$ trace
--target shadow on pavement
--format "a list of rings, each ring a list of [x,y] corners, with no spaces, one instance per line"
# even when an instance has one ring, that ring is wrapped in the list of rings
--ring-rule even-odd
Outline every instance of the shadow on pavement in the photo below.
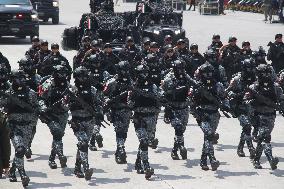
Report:
[[[236,176],[234,177],[243,176],[249,176],[258,175],[258,173],[256,172],[234,172],[228,171],[218,170],[215,172],[216,176],[214,177],[221,179],[226,179],[224,178],[229,177]]]
[[[40,172],[36,171],[26,171],[27,175],[30,177],[36,177],[47,178],[47,174],[45,173]]]
[[[284,143],[279,143],[271,142],[272,147],[284,147]]]
[[[187,159],[185,165],[185,167],[189,168],[193,168],[195,166],[199,166],[200,162],[200,159]]]
[[[130,178],[113,179],[111,179],[113,178],[94,178],[96,179],[92,179],[88,185],[91,186],[97,186],[103,184],[118,183],[126,183],[130,181]]]
[[[155,176],[159,179],[155,179],[155,181],[166,180],[183,180],[190,179],[194,179],[197,177],[193,177],[188,175],[169,175],[155,174]]]
[[[101,150],[102,154],[101,153],[102,158],[112,158],[113,156],[113,160],[114,158],[115,151],[105,150]],[[133,155],[137,155],[137,151],[134,151],[130,152],[126,150],[126,154],[128,155],[129,154]],[[110,157],[111,155],[112,157]]]
[[[219,144],[215,145],[216,152],[217,151],[223,151],[229,149],[233,149],[233,150],[237,149],[237,146],[235,145],[230,145]]]
[[[169,152],[169,153],[172,152],[172,148],[158,146],[157,150],[153,151],[156,153]],[[187,151],[189,152],[193,152],[196,150],[193,148],[187,148]]]
[[[275,176],[278,177],[284,177],[284,170],[277,169],[271,172],[270,173]]]
[[[31,161],[44,160],[48,161],[49,159],[49,155],[35,154],[33,154],[31,160],[28,161]],[[67,159],[68,162],[68,158],[72,157],[73,156],[67,156],[66,155]],[[37,157],[33,158],[35,157],[33,156],[39,156]],[[58,160],[58,158],[55,159]]]
[[[40,183],[30,182],[29,185],[28,189],[29,188],[61,188],[73,186],[69,183],[57,183],[59,184],[51,183]]]
[[[150,163],[150,166],[156,170],[156,169],[159,170],[157,169],[165,170],[169,170],[169,167],[161,165],[162,164],[154,164]],[[135,165],[131,163],[127,163],[127,168],[123,170],[125,171],[123,172],[136,172],[135,167]]]

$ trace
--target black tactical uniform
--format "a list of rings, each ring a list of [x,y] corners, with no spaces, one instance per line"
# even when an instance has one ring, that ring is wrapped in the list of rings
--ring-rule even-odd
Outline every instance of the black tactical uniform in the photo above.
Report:
[[[190,77],[185,70],[184,65],[181,61],[177,60],[174,63],[174,67],[172,71],[171,71],[164,77],[164,81],[162,87],[164,94],[165,99],[166,97],[167,103],[165,113],[167,111],[171,124],[175,131],[174,144],[172,151],[171,156],[173,160],[179,160],[179,157],[176,151],[180,150],[180,154],[183,159],[187,159],[187,151],[184,145],[184,133],[186,129],[186,126],[188,122],[189,114],[189,109],[188,94],[191,84],[194,81]]]
[[[102,63],[102,67],[103,71],[107,71],[109,74],[114,75],[115,73],[115,65],[120,61],[119,57],[112,52],[112,49],[111,44],[107,43],[106,43],[104,47],[104,49],[100,54],[101,59]]]
[[[60,65],[65,67],[68,71],[68,76],[71,77],[72,68],[71,67],[69,64],[68,60],[59,52],[59,45],[57,44],[51,44],[51,47],[52,53],[50,54],[46,57],[45,58],[39,68],[39,73],[41,73],[41,76],[44,77],[50,75],[52,75],[54,66]]]
[[[91,85],[97,89],[99,91],[96,93],[101,93],[101,95],[103,95],[102,93],[104,84],[106,81],[110,76],[108,72],[104,69],[101,58],[98,54],[94,54],[93,56],[92,54],[84,64],[85,67],[90,70],[91,74],[90,75]],[[99,148],[102,148],[103,146],[103,142],[102,144],[103,139],[102,135],[100,133],[101,123],[97,122],[97,123],[94,127],[93,133],[90,142],[90,150],[95,151],[97,150],[96,143],[97,142]]]
[[[26,78],[25,84],[31,89],[37,93],[38,91],[38,87],[40,84],[41,78],[37,73],[36,75],[36,70],[34,67],[32,60],[26,58],[22,58],[18,63],[19,63],[19,69],[23,70],[25,74]],[[25,155],[27,159],[30,159],[32,154],[31,147],[32,142],[35,134],[36,132],[36,128],[38,120],[38,115],[36,115],[33,121],[33,130],[31,139]]]
[[[11,131],[10,138],[13,144],[15,151],[15,155],[9,175],[11,182],[16,182],[17,180],[15,172],[17,168],[21,177],[23,186],[26,187],[31,179],[26,175],[24,165],[24,156],[29,145],[32,136],[32,132],[34,125],[34,120],[37,114],[39,109],[38,105],[37,96],[35,92],[27,87],[25,83],[26,78],[24,72],[21,70],[16,70],[12,72],[12,76],[11,80],[12,82],[12,86],[6,93],[8,97],[7,111],[8,117],[7,123]]]
[[[218,140],[219,136],[216,132],[220,119],[219,108],[225,111],[229,111],[229,102],[225,98],[225,91],[223,85],[220,83],[215,81],[213,76],[214,70],[213,66],[209,64],[203,64],[200,68],[200,78],[198,78],[198,82],[193,88],[190,93],[191,98],[193,102],[192,101],[193,106],[190,108],[194,109],[195,114],[194,115],[197,119],[201,120],[199,124],[204,134],[204,141],[200,163],[201,168],[204,170],[208,170],[209,168],[207,165],[207,158],[208,156],[211,164],[212,170],[217,170],[220,164],[215,158],[214,151],[213,142]]]
[[[272,65],[276,73],[277,73],[281,70],[284,69],[284,44],[282,38],[282,34],[277,34],[275,37],[275,42],[273,43],[270,42],[268,45],[270,46],[269,51],[268,49],[267,59],[272,61]]]
[[[186,60],[185,69],[187,73],[188,74],[192,77],[193,77],[195,72],[199,66],[201,66],[204,62],[205,64],[205,59],[198,51],[198,45],[194,43],[190,45],[190,51],[187,59]]]
[[[81,41],[81,46],[77,53],[73,58],[73,69],[75,69],[80,66],[82,65],[83,58],[84,58],[87,51],[90,50],[90,46],[91,40],[89,36],[84,36]]]
[[[271,138],[272,138],[271,134],[273,130],[276,116],[276,109],[283,115],[284,111],[284,96],[281,87],[273,81],[272,76],[272,71],[270,66],[262,64],[257,67],[256,76],[257,74],[257,80],[254,84],[250,86],[250,92],[246,94],[245,98],[247,101],[247,103],[250,107],[251,113],[254,118],[259,126],[258,140],[256,148],[256,154],[253,162],[255,169],[261,169],[260,160],[263,150],[270,164],[272,170],[276,169],[279,159],[275,157],[273,157],[272,153]]]
[[[120,61],[116,67],[117,73],[115,76],[108,80],[105,86],[104,94],[109,98],[106,101],[105,112],[107,112],[109,121],[113,123],[114,129],[116,134],[116,138],[117,148],[115,154],[115,159],[118,164],[123,164],[127,162],[126,160],[125,143],[127,136],[130,120],[132,113],[130,108],[127,103],[128,93],[130,91],[133,84],[129,71],[130,67],[129,63],[125,61]]]
[[[248,87],[254,82],[256,78],[255,75],[255,63],[253,59],[245,59],[242,63],[241,69],[242,71],[235,76],[231,81],[226,91],[227,92],[230,103],[231,108],[233,113],[235,117],[237,117],[242,127],[242,132],[240,137],[240,141],[238,146],[237,153],[239,157],[245,157],[245,154],[243,150],[245,143],[247,144],[250,154],[250,158],[253,159],[255,155],[255,150],[253,146],[251,132],[252,125],[253,121],[251,121],[251,116],[250,116],[248,107],[245,103],[244,96],[247,91],[248,91]]]
[[[94,170],[89,168],[88,155],[88,146],[93,130],[95,124],[101,119],[103,119],[102,100],[100,94],[97,94],[97,89],[91,86],[91,83],[89,77],[89,70],[83,67],[79,67],[74,71],[75,85],[72,91],[70,98],[70,110],[72,115],[71,126],[75,135],[78,140],[77,147],[78,147],[77,151],[75,167],[74,174],[80,178],[85,177],[86,180],[90,180]],[[81,165],[83,166],[84,174],[81,169]]]
[[[38,72],[37,73],[41,75],[43,74],[44,76],[44,73],[40,73],[41,70],[38,69],[43,66],[42,64],[44,60],[47,56],[51,54],[51,50],[48,49],[48,42],[46,40],[42,40],[40,45],[40,49],[36,54],[33,62],[34,68],[35,66],[38,70]]]
[[[41,107],[42,114],[40,117],[42,122],[47,124],[53,137],[52,145],[51,149],[51,153],[49,157],[49,165],[51,169],[56,169],[57,167],[55,160],[56,155],[58,155],[60,162],[62,168],[66,167],[67,159],[63,153],[63,144],[62,139],[64,135],[68,117],[69,105],[69,97],[70,87],[68,81],[68,71],[66,67],[59,65],[54,66],[52,76],[49,78],[43,81],[39,88],[39,93],[40,99],[39,103]]]
[[[240,71],[240,62],[241,58],[240,53],[240,48],[236,45],[237,39],[234,37],[230,37],[229,40],[229,44],[225,46],[224,47],[221,51],[221,64],[225,69],[227,74],[227,78],[230,79],[233,75],[234,74]]]
[[[36,36],[32,38],[32,48],[31,46],[27,52],[26,50],[25,56],[33,61],[34,61],[35,57],[35,56],[40,49],[40,41],[38,36]]]
[[[157,117],[156,119],[157,114],[160,110],[158,89],[156,85],[150,83],[149,78],[149,70],[145,65],[140,65],[136,68],[137,72],[137,78],[129,97],[129,102],[130,107],[132,107],[134,112],[133,121],[137,137],[139,141],[139,145],[137,157],[135,164],[135,168],[138,174],[142,174],[145,173],[145,178],[148,179],[154,174],[154,169],[150,167],[148,159],[148,140],[149,142],[147,128],[150,127],[154,127],[151,125],[156,124]]]

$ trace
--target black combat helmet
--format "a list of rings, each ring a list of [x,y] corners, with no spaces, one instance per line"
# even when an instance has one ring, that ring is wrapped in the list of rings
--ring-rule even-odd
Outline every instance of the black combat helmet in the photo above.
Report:
[[[26,79],[25,72],[22,70],[12,70],[11,73],[11,79],[12,85],[12,89],[16,91],[20,91],[26,88]]]
[[[204,54],[204,56],[205,60],[209,62],[210,64],[215,63],[218,61],[218,53],[212,49],[208,49]]]
[[[19,70],[20,69],[24,71],[28,74],[34,74],[36,73],[36,69],[34,68],[33,63],[31,59],[25,57],[25,58],[20,59],[18,62],[19,66]]]
[[[53,71],[52,75],[54,79],[55,83],[55,85],[62,87],[66,86],[67,82],[68,73],[68,69],[64,66],[60,65],[55,65],[57,66],[53,66]]]
[[[211,64],[207,63],[206,63],[202,65],[201,65],[199,69],[199,73],[200,75],[201,81],[203,84],[210,85],[214,83],[213,80],[214,82],[214,68]]]
[[[73,76],[75,80],[74,82],[76,87],[78,87],[80,89],[86,88],[91,86],[90,75],[90,71],[86,68],[82,66],[81,66],[77,68],[76,68],[73,73]]]
[[[265,64],[261,64],[257,66],[256,71],[256,75],[258,80],[260,84],[268,85],[270,82],[270,85],[273,81],[272,76],[272,69],[270,65]]]
[[[194,49],[198,50],[198,45],[196,43],[192,43],[190,47],[190,50],[194,50]]]

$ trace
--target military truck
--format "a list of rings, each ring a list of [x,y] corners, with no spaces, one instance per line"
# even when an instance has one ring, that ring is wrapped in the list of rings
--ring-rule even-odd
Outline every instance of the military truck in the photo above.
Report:
[[[38,13],[38,17],[44,22],[48,22],[48,21],[51,17],[53,25],[54,24],[59,24],[59,0],[31,0],[32,3],[34,8]]]

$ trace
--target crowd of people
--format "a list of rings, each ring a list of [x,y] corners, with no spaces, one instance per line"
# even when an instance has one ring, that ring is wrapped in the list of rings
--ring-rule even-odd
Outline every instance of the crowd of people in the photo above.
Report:
[[[149,179],[154,173],[154,169],[149,165],[148,148],[157,149],[159,142],[156,133],[157,120],[164,106],[164,122],[171,125],[175,132],[171,154],[172,160],[187,159],[187,149],[184,143],[184,136],[190,113],[194,117],[204,134],[203,145],[200,164],[202,170],[209,170],[208,158],[213,171],[218,169],[220,164],[214,154],[214,144],[218,143],[219,135],[217,131],[221,112],[227,117],[233,117],[238,119],[242,128],[237,153],[240,157],[245,157],[244,144],[248,146],[250,159],[256,169],[261,169],[260,157],[264,151],[272,170],[276,169],[279,160],[272,155],[271,135],[276,117],[276,110],[284,116],[284,98],[282,90],[284,86],[284,46],[282,34],[276,34],[274,42],[269,43],[270,48],[267,55],[262,47],[255,51],[251,50],[249,41],[242,42],[242,47],[237,47],[237,37],[230,37],[227,44],[223,44],[220,40],[220,35],[215,34],[212,38],[212,42],[203,55],[199,52],[197,44],[191,44],[188,50],[186,41],[179,39],[175,44],[170,36],[166,36],[162,47],[148,38],[144,38],[141,47],[134,43],[134,39],[129,35],[121,51],[114,52],[111,43],[104,43],[100,40],[92,40],[87,36],[82,38],[81,47],[73,60],[73,70],[66,58],[59,51],[59,44],[52,43],[50,51],[48,41],[33,37],[32,46],[18,63],[20,67],[16,70],[12,70],[8,60],[1,53],[0,60],[0,84],[1,112],[0,135],[1,143],[0,150],[1,158],[0,163],[1,173],[7,173],[11,182],[17,182],[16,169],[19,172],[23,186],[27,186],[30,180],[25,171],[24,158],[30,159],[32,155],[31,145],[37,129],[38,120],[47,125],[53,138],[48,163],[51,169],[57,169],[56,156],[62,168],[67,167],[67,158],[64,154],[62,139],[65,133],[66,124],[70,124],[78,141],[74,174],[78,177],[90,180],[93,173],[88,161],[89,150],[94,151],[103,147],[103,137],[100,133],[100,128],[108,124],[104,117],[113,125],[116,135],[117,148],[114,155],[116,163],[124,165],[127,161],[127,150],[125,146],[130,122],[134,123],[135,130],[139,143],[135,168],[139,174],[145,174],[145,178]],[[8,135],[15,149],[12,165],[9,170],[9,142]],[[73,75],[74,85],[69,84]],[[67,120],[71,111],[71,120]],[[273,61],[268,65],[267,60]]]

